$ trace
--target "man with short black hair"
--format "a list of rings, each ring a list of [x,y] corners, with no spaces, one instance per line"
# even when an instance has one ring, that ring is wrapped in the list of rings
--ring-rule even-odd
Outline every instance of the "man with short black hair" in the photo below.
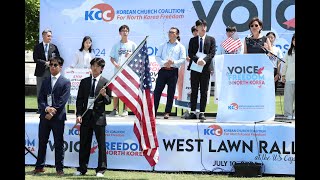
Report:
[[[55,160],[55,164],[57,175],[62,176],[64,175],[63,169],[64,167],[64,132],[65,122],[67,119],[65,106],[70,96],[70,92],[71,84],[70,80],[64,77],[60,72],[61,72],[64,61],[60,56],[50,57],[49,62],[50,71],[51,75],[43,80],[41,88],[39,93],[38,100],[40,115],[39,130],[38,134],[39,142],[38,156],[34,171],[32,172],[35,174],[41,173],[45,171],[44,169],[46,156],[47,145],[49,136],[52,129],[54,141]]]
[[[188,70],[191,70],[191,108],[190,115],[185,119],[197,119],[196,112],[196,107],[197,103],[199,86],[200,86],[200,109],[199,118],[202,123],[206,119],[204,115],[205,110],[207,102],[207,94],[210,78],[210,74],[212,70],[211,64],[216,52],[216,43],[215,38],[206,34],[207,25],[206,20],[200,19],[195,22],[199,35],[190,39],[189,43],[188,52],[190,59]],[[203,67],[201,72],[196,71],[191,69],[192,62],[201,67]],[[206,56],[204,57],[197,57],[201,54]]]
[[[119,35],[121,36],[121,40],[114,44],[111,50],[110,55],[110,59],[111,63],[115,66],[114,73],[116,73],[122,65],[130,56],[137,47],[136,43],[128,39],[129,32],[130,30],[128,26],[126,25],[121,25],[119,29]],[[119,98],[116,94],[112,92],[113,100],[113,111],[108,115],[112,117],[114,116],[118,116],[119,110],[118,112]],[[121,116],[124,117],[128,116],[128,110],[127,106],[123,103],[124,107]]]
[[[164,119],[168,119],[170,115],[173,103],[176,86],[178,78],[178,71],[181,65],[186,59],[186,50],[184,46],[180,43],[178,39],[179,35],[179,29],[175,27],[170,27],[168,34],[169,40],[166,42],[160,45],[156,54],[156,60],[159,65],[161,69],[159,70],[154,91],[154,100],[155,114],[156,116],[162,92],[167,84],[167,101],[165,109]]]
[[[79,161],[79,166],[74,174],[76,176],[85,175],[87,171],[89,162],[91,145],[93,134],[95,134],[98,145],[98,165],[96,169],[95,169],[97,177],[103,177],[105,172],[107,168],[106,149],[106,137],[105,139],[106,122],[105,105],[111,104],[111,93],[110,88],[104,87],[109,81],[101,75],[105,65],[105,62],[103,58],[95,58],[90,61],[92,76],[84,78],[80,82],[79,88],[76,100],[76,122],[81,124],[80,129],[80,138]]]

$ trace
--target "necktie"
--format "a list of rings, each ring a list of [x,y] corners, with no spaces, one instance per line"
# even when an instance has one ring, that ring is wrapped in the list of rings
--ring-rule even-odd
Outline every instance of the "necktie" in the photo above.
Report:
[[[54,86],[56,81],[56,77],[54,75],[51,80],[52,90]]]
[[[96,79],[94,78],[91,86],[90,97],[94,97],[95,83]]]
[[[47,61],[48,59],[48,44],[45,44],[45,54]]]
[[[48,51],[48,44],[45,44],[45,53],[49,52]]]
[[[202,48],[203,50],[202,46],[203,42],[201,37],[200,39],[199,52],[202,52]]]

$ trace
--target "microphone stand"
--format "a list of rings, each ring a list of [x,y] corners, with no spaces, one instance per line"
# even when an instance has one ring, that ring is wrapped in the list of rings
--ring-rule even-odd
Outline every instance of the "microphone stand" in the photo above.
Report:
[[[266,54],[268,55],[269,54],[274,57],[278,60],[279,60],[284,63],[286,62],[280,58],[276,55],[274,54],[263,46],[259,44],[254,41],[253,41],[251,37],[246,37],[247,41],[248,39],[251,45],[258,45],[265,53]]]
[[[31,149],[30,151],[25,145],[25,150],[28,151],[24,154],[27,155],[29,152],[36,160],[37,158],[37,157],[32,151],[31,153]]]

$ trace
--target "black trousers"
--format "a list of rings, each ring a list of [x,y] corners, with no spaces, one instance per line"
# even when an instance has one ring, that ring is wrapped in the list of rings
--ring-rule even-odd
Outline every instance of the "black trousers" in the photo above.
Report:
[[[39,143],[38,156],[35,169],[39,169],[44,168],[46,159],[46,155],[47,145],[49,138],[49,136],[52,129],[54,140],[55,162],[55,166],[57,171],[63,170],[64,164],[64,133],[65,121],[63,120],[57,120],[53,119],[49,120],[44,119],[40,119],[38,135]]]
[[[195,111],[196,110],[198,95],[199,85],[200,87],[200,112],[205,112],[207,101],[207,94],[210,78],[210,71],[208,71],[201,73],[191,70],[191,97],[190,101],[191,105],[191,111]]]
[[[157,114],[157,112],[161,96],[163,90],[166,84],[167,86],[167,101],[165,109],[165,113],[171,113],[171,108],[172,110],[174,96],[176,88],[176,86],[178,78],[178,68],[174,68],[170,70],[167,70],[163,68],[161,68],[158,73],[158,78],[157,76],[156,84],[154,92],[154,98],[155,114]]]
[[[104,173],[105,172],[107,168],[106,149],[105,127],[105,126],[96,125],[93,119],[92,119],[91,123],[87,125],[81,125],[80,128],[80,139],[79,160],[79,166],[76,170],[84,174],[87,172],[90,155],[93,132],[95,133],[96,139],[98,144],[93,146],[92,149],[94,150],[98,149],[98,165],[96,169],[96,172],[100,172]]]

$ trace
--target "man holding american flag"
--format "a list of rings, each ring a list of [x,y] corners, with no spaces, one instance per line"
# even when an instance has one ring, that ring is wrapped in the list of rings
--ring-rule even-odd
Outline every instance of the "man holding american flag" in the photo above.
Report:
[[[242,43],[240,39],[238,37],[236,31],[237,33],[237,30],[235,26],[228,26],[226,29],[226,31],[227,39],[222,42],[220,48],[220,54],[242,54]]]

